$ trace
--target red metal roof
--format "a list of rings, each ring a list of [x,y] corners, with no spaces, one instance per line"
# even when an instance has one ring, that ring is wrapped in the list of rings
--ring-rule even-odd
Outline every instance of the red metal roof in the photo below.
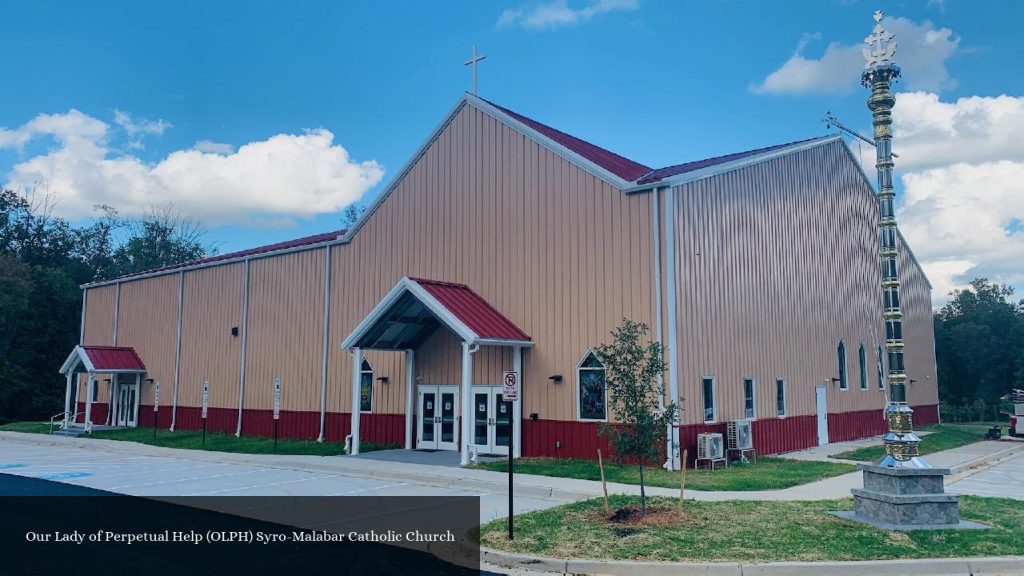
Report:
[[[133,348],[129,347],[101,346],[81,346],[83,350],[96,370],[127,370],[146,371],[145,365]]]
[[[759,154],[817,139],[817,138],[803,140],[720,156],[661,168],[652,171],[638,180],[636,184],[644,184],[656,182],[668,177],[677,175],[701,169]]]
[[[625,180],[632,181],[652,171],[651,168],[624,157],[524,116],[493,103],[487,102],[491,105],[572,151]]]
[[[313,235],[239,251],[184,262],[108,279],[111,280],[131,278],[137,276],[159,272],[167,272],[182,268],[249,256],[329,241],[337,238],[347,233],[347,228]]]
[[[481,338],[490,339],[529,341],[530,337],[479,295],[466,285],[462,284],[417,278],[409,278],[419,285],[463,323]]]

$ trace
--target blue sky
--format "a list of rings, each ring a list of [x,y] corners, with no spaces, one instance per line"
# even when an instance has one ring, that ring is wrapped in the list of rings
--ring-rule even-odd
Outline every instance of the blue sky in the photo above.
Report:
[[[851,0],[808,2],[589,0],[536,2],[24,2],[5,5],[4,91],[0,92],[0,180],[23,190],[35,186],[58,197],[57,213],[83,221],[94,203],[109,203],[129,214],[171,202],[202,219],[210,228],[209,237],[222,252],[340,227],[340,208],[354,197],[365,203],[379,192],[470,84],[470,71],[462,65],[474,43],[488,58],[480,64],[479,95],[648,165],[660,166],[824,134],[821,117],[830,110],[853,127],[869,132],[866,91],[857,85],[859,46],[872,27],[871,11],[883,7],[901,44],[897,57],[906,75],[896,112],[898,165],[906,234],[940,293],[979,273],[1024,286],[1024,260],[1023,197],[1024,153],[1016,139],[991,133],[1024,127],[1024,76],[1019,74],[1024,45],[1017,27],[1024,16],[1024,4],[1007,1],[979,5],[961,0],[874,3]],[[964,210],[972,210],[989,234],[972,241],[963,238]],[[964,198],[952,190],[981,187],[997,192]],[[965,164],[958,155],[965,147],[973,151]]]

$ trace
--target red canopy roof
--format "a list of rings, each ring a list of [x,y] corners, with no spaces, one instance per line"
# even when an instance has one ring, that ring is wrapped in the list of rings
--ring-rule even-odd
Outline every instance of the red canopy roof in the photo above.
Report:
[[[516,325],[470,288],[463,284],[416,278],[409,278],[419,285],[464,324],[483,339],[494,339],[524,341],[529,341],[530,337]]]
[[[146,367],[134,349],[130,347],[98,346],[81,346],[82,351],[86,354],[94,369],[98,371],[110,370],[117,371],[145,371]]]

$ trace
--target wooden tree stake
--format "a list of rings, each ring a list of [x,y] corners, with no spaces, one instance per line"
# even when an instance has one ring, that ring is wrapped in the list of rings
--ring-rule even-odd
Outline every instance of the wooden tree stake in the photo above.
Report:
[[[681,479],[679,501],[679,514],[681,521],[683,517],[684,499],[684,495],[688,457],[688,450],[684,449],[681,470]]]
[[[600,473],[603,490],[606,513],[610,515],[610,510],[607,487],[603,467],[603,461],[600,449],[598,449],[597,452],[599,463]]]

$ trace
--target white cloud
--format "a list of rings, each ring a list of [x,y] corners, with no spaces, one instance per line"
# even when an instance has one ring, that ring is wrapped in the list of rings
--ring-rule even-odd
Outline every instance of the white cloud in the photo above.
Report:
[[[220,143],[205,139],[197,141],[193,146],[193,149],[200,152],[227,155],[234,153],[235,149],[233,145],[226,143]]]
[[[115,109],[114,112],[114,121],[118,125],[127,133],[128,137],[129,147],[135,149],[143,149],[142,138],[146,135],[162,135],[167,129],[172,127],[172,124],[162,119],[152,121],[144,118],[134,119],[129,113]]]
[[[935,303],[941,303],[952,288],[964,288],[974,277],[983,277],[1020,287],[1024,285],[1024,233],[1017,223],[1024,220],[1024,146],[1013,136],[1024,131],[1024,96],[970,97],[943,103],[934,93],[899,93],[894,111],[894,150],[901,156],[895,161],[904,186],[898,216],[901,229],[935,287]]]
[[[862,53],[863,44],[849,45],[838,42],[830,42],[819,59],[805,57],[804,52],[809,44],[822,39],[820,33],[803,35],[792,55],[781,67],[767,75],[764,79],[749,86],[752,92],[760,94],[781,94],[798,95],[812,93],[841,93],[853,89],[858,83],[865,63]],[[953,88],[956,84],[946,68],[946,60],[956,51],[960,41],[949,28],[936,28],[928,19],[919,24],[901,16],[884,20],[885,27],[895,34],[898,45],[896,60],[903,70],[906,86],[914,90],[939,90]],[[865,32],[871,31],[865,25]]]
[[[577,8],[570,7],[568,0],[553,0],[549,2],[542,2],[521,6],[516,9],[506,9],[500,16],[497,23],[498,27],[520,26],[527,29],[553,29],[561,26],[574,25],[588,21],[598,15],[616,11],[633,11],[638,9],[638,0],[592,0]]]
[[[214,151],[208,146],[176,151],[155,163],[147,163],[132,155],[116,155],[109,146],[110,125],[73,109],[65,114],[40,115],[17,129],[0,129],[0,147],[20,147],[33,138],[49,136],[58,144],[54,149],[14,165],[7,177],[7,186],[24,189],[41,186],[56,200],[55,214],[74,219],[91,216],[95,204],[109,204],[128,216],[142,214],[154,206],[170,204],[210,225],[233,224],[276,224],[289,219],[336,211],[356,200],[380,181],[384,169],[374,161],[354,162],[344,148],[334,142],[332,132],[322,128],[299,134],[278,134],[267,139],[246,144],[234,151],[221,145]],[[168,128],[149,125],[148,133]]]

